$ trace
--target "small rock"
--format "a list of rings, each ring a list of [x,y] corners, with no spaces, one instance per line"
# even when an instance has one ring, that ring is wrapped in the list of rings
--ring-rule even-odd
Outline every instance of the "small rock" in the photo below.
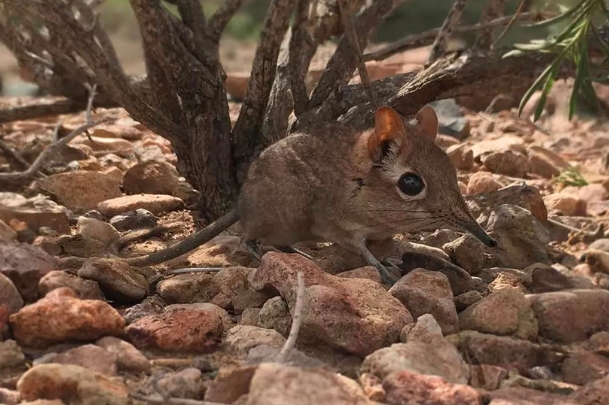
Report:
[[[289,333],[292,321],[287,303],[280,297],[274,297],[265,302],[265,303],[260,310],[258,316],[258,326],[269,329],[273,329],[283,336],[287,337]]]
[[[590,383],[571,394],[570,399],[574,400],[579,405],[600,405],[604,403],[609,395],[609,375]]]
[[[237,325],[229,330],[223,344],[230,352],[241,354],[247,354],[252,348],[263,345],[267,345],[281,348],[285,342],[285,338],[276,331],[271,329],[267,329],[259,327],[242,325]]]
[[[464,144],[457,144],[459,145],[454,145],[447,148],[446,152],[456,169],[461,170],[468,171],[472,169],[474,162],[473,153],[470,147]]]
[[[37,286],[41,278],[50,271],[56,269],[58,262],[56,258],[48,254],[40,248],[26,244],[0,244],[0,272],[9,278],[18,290],[22,298],[27,302],[34,302],[38,297]]]
[[[599,272],[602,273],[609,274],[609,252],[599,250],[595,250],[590,248],[586,251],[585,262],[589,267],[591,271],[595,273]]]
[[[544,202],[548,209],[558,211],[567,216],[582,216],[586,215],[587,206],[586,201],[579,198],[576,194],[565,192],[563,191],[549,195],[544,198]]]
[[[488,222],[488,230],[497,241],[500,248],[493,251],[493,255],[503,267],[524,268],[535,263],[550,263],[551,261],[548,255],[547,248],[550,239],[548,230],[526,209],[514,205],[502,204],[493,211]]]
[[[469,384],[475,388],[480,388],[489,391],[498,389],[502,381],[508,377],[508,371],[504,368],[486,364],[482,364],[478,365],[471,365],[470,368],[471,375]]]
[[[252,378],[257,368],[249,365],[240,367],[225,366],[220,368],[217,375],[210,384],[205,394],[205,401],[227,404],[234,403],[243,395],[248,394]]]
[[[581,404],[571,400],[568,396],[564,395],[554,394],[533,389],[520,387],[513,387],[509,388],[504,388],[488,393],[491,397],[490,405],[535,405],[539,404],[548,405],[576,405]]]
[[[64,399],[70,403],[85,405],[130,405],[132,402],[127,388],[122,382],[79,366],[66,364],[42,364],[33,367],[20,377],[16,387],[24,401],[33,401],[40,398],[51,399]]]
[[[384,380],[390,374],[397,371],[407,370],[418,373],[440,376],[451,382],[466,384],[469,378],[469,366],[464,362],[456,348],[440,335],[436,335],[428,327],[420,325],[425,332],[415,331],[416,325],[408,335],[408,343],[397,343],[385,348],[379,349],[365,358],[360,369],[360,373],[370,373]],[[416,322],[427,323],[422,317]],[[419,337],[423,340],[415,340]]]
[[[500,189],[504,186],[496,180],[490,173],[486,172],[476,172],[470,176],[469,181],[467,187],[467,194],[473,195],[485,192],[490,192],[495,191]]]
[[[11,242],[17,239],[17,233],[8,225],[2,220],[0,220],[0,241],[7,242]]]
[[[84,239],[100,245],[100,246],[105,247],[120,237],[119,233],[111,224],[97,219],[80,216],[77,222],[78,233],[82,235]]]
[[[569,165],[565,160],[555,153],[539,146],[528,146],[528,157],[530,169],[530,173],[538,175],[545,178],[550,179],[559,175],[561,171],[568,169]]]
[[[241,325],[257,326],[261,326],[259,324],[259,316],[260,308],[247,308],[242,312],[240,322]]]
[[[164,308],[167,304],[160,296],[156,295],[152,295],[145,298],[142,302],[130,307],[126,309],[124,314],[124,318],[127,324],[131,324],[137,320],[146,316],[159,314],[163,312]]]
[[[172,195],[174,191],[177,187],[179,182],[179,177],[176,169],[170,163],[155,161],[144,161],[132,166],[125,174],[123,180],[123,190],[128,194],[161,194]]]
[[[0,341],[0,370],[13,368],[14,369],[20,368],[25,365],[25,357],[21,349],[14,340],[8,340],[4,341]]]
[[[359,278],[368,279],[376,282],[380,284],[381,283],[381,279],[379,271],[375,267],[371,266],[365,266],[352,270],[346,271],[336,274],[338,277],[351,278]]]
[[[70,226],[66,209],[52,201],[45,196],[39,195],[28,199],[16,193],[6,193],[0,192],[0,220],[8,223],[14,219],[25,222],[30,229],[36,232],[42,227],[48,227],[62,234],[70,233]]]
[[[194,273],[190,274],[179,274],[173,277],[160,281],[157,285],[157,291],[159,295],[169,303],[181,303],[204,302],[209,302],[215,297],[217,290],[212,284],[213,275],[209,273]]]
[[[177,309],[156,315],[145,316],[136,320],[126,328],[126,333],[137,348],[156,348],[171,351],[196,352],[205,352],[214,348],[217,344],[223,331],[223,322],[221,316],[216,312],[211,310]]]
[[[113,226],[119,231],[124,231],[155,227],[157,224],[158,218],[149,211],[144,209],[137,209],[134,211],[128,211],[123,214],[112,217],[109,222]]]
[[[178,198],[167,195],[139,194],[120,197],[103,201],[97,205],[97,208],[104,216],[111,217],[141,208],[149,211],[154,215],[158,215],[165,212],[171,212],[183,208],[183,202]]]
[[[180,398],[193,399],[195,400],[203,398],[206,387],[201,371],[197,368],[189,367],[174,373],[171,373],[158,379],[154,388],[158,388],[161,394],[168,398]]]
[[[484,168],[493,173],[503,174],[508,176],[524,178],[530,169],[529,161],[525,155],[511,150],[506,150],[502,151],[492,152],[481,157]]]
[[[511,366],[518,369],[529,369],[547,362],[550,355],[546,353],[544,348],[529,341],[505,336],[499,336],[467,330],[448,336],[445,339],[453,343],[466,358],[473,359],[479,364],[485,364],[498,366],[502,367],[509,364]]]
[[[557,291],[568,289],[587,288],[592,288],[592,281],[585,277],[569,276],[562,273],[552,267],[540,263],[536,263],[523,270],[531,275],[531,282],[527,289],[533,293],[539,293]]]
[[[452,261],[472,275],[478,274],[485,261],[485,257],[483,249],[483,244],[474,236],[469,233],[466,233],[457,239],[443,246],[443,250],[449,255]]]
[[[323,405],[369,405],[370,403],[365,396],[356,382],[340,375],[321,370],[291,367],[273,363],[268,363],[259,365],[251,381],[247,405],[283,405],[287,404],[300,405],[310,404]]]
[[[67,351],[58,355],[54,356],[51,360],[52,363],[63,364],[70,364],[79,366],[95,372],[110,376],[116,375],[117,371],[117,359],[115,354],[107,351],[99,346],[88,344]]]
[[[600,354],[586,352],[573,354],[561,363],[561,372],[564,382],[580,385],[584,385],[603,377],[609,375],[609,358]]]
[[[597,239],[591,243],[588,247],[589,249],[594,250],[598,250],[606,252],[609,252],[609,238],[600,238],[602,239]]]
[[[429,271],[422,269],[415,269],[410,272],[393,285],[388,292],[401,301],[415,319],[424,314],[431,314],[437,321],[441,327],[444,334],[448,334],[457,332],[459,327],[456,309],[453,300],[453,296],[448,279],[444,274],[437,272]]]
[[[76,298],[75,293],[66,287],[62,287],[52,291],[42,299],[33,304],[24,307],[9,318],[16,340],[25,346],[44,347],[56,342],[63,342],[68,340],[85,341],[94,340],[107,335],[118,335],[123,333],[124,321],[116,310],[106,303],[98,300],[83,300]]]
[[[488,285],[488,291],[491,292],[500,291],[498,290],[507,289],[516,290],[522,293],[526,292],[522,277],[512,272],[502,272],[489,284]]]
[[[143,299],[149,293],[148,280],[138,271],[139,269],[119,260],[112,259],[94,258],[87,261],[78,272],[78,276],[85,279],[95,280],[99,285],[106,296],[110,299],[122,302],[130,302]]]
[[[446,260],[430,255],[424,255],[416,253],[407,252],[402,255],[402,267],[403,273],[407,273],[415,269],[420,268],[432,271],[436,271],[442,273],[448,278],[452,291],[455,296],[474,289],[474,282],[471,276],[468,272]]]
[[[537,337],[538,328],[536,319],[524,295],[520,292],[514,289],[507,288],[496,291],[479,301],[470,306],[459,314],[459,325],[462,330],[472,330],[499,335],[511,335],[523,339],[533,339]]]
[[[108,336],[97,341],[96,345],[103,348],[108,352],[115,355],[118,371],[131,372],[142,372],[146,373],[150,371],[151,367],[150,361],[137,349],[131,344],[116,337]]]
[[[425,314],[418,317],[416,323],[407,325],[402,329],[400,338],[401,342],[405,343],[409,341],[417,341],[429,343],[435,339],[443,336],[442,328],[431,314]]]
[[[79,298],[83,299],[100,300],[104,300],[104,297],[96,281],[83,279],[65,271],[55,270],[46,274],[40,281],[38,287],[39,295],[44,296],[54,289],[65,287],[69,288],[76,292]]]
[[[383,388],[386,393],[385,402],[390,405],[415,404],[425,404],[476,405],[482,404],[482,396],[473,388],[463,384],[453,384],[442,378],[437,376],[419,374],[408,370],[402,370],[391,374],[384,379],[383,384]]]
[[[560,342],[567,343],[585,340],[594,332],[609,331],[609,319],[605,315],[609,309],[609,291],[603,290],[595,290],[575,289],[567,291],[542,293],[528,295],[527,298],[534,312],[539,324],[539,334],[545,338]]]
[[[458,313],[462,311],[473,304],[479,301],[483,298],[482,294],[479,291],[473,290],[454,297],[454,302]]]
[[[7,405],[16,405],[21,403],[21,397],[18,391],[14,391],[4,388],[0,388],[0,404]]]
[[[0,305],[7,305],[10,314],[16,312],[23,307],[24,303],[22,298],[19,292],[11,280],[7,277],[4,274],[0,273]]]
[[[267,294],[256,291],[252,288],[249,278],[251,273],[254,269],[240,266],[233,266],[224,268],[213,276],[213,284],[216,289],[216,296],[210,301],[226,309],[232,309],[235,313],[239,313],[249,307],[260,307],[266,302],[269,297]],[[225,301],[226,305],[222,305]]]
[[[100,202],[121,196],[120,184],[120,180],[106,174],[95,171],[75,170],[57,174],[39,180],[39,184],[41,189],[53,195],[59,203],[72,210],[81,211],[95,208]]]
[[[296,278],[298,270],[303,272],[306,285],[304,297],[304,307],[308,309],[303,313],[299,339],[303,341],[317,342],[321,341],[334,347],[338,347],[352,354],[364,356],[399,339],[400,332],[404,325],[412,322],[412,317],[401,303],[387,292],[380,284],[364,279],[347,279],[330,275],[326,273],[309,260],[299,255],[269,252],[262,257],[260,265],[252,277],[252,286],[259,291],[264,291],[271,287],[278,291],[292,311],[295,304],[297,283]]]

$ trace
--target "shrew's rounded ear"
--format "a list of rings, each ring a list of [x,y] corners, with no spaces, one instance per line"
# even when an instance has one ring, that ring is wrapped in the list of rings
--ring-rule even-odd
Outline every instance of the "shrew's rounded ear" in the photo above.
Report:
[[[435,141],[437,135],[438,129],[438,119],[436,114],[433,108],[429,106],[424,106],[417,112],[415,117],[417,121],[416,129],[417,127],[416,133],[424,136],[428,138],[433,142]]]
[[[374,131],[368,139],[368,153],[373,161],[378,162],[385,156],[391,143],[395,143],[400,149],[402,154],[410,149],[410,143],[406,136],[406,130],[401,117],[395,110],[387,106],[382,106],[375,111],[375,126]]]

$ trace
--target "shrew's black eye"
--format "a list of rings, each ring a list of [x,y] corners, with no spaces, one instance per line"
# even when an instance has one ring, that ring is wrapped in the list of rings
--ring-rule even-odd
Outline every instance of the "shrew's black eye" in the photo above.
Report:
[[[407,195],[412,196],[417,195],[422,192],[425,186],[421,177],[414,173],[405,173],[399,178],[398,182],[398,186],[401,191]]]

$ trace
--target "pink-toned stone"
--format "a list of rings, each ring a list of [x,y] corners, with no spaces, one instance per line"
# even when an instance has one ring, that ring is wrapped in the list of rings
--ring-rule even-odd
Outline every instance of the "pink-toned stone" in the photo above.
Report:
[[[78,299],[73,291],[66,287],[62,287],[52,291],[42,299],[33,304],[24,307],[9,318],[16,340],[26,346],[45,347],[54,343],[68,341],[92,341],[108,335],[118,335],[122,333],[125,323],[123,319],[115,309],[105,302],[97,300],[84,300]]]

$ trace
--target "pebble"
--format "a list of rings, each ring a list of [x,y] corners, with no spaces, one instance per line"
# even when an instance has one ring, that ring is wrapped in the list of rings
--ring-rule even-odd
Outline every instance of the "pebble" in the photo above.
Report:
[[[297,405],[315,404],[320,405],[371,405],[356,382],[341,375],[321,370],[292,367],[273,363],[267,363],[259,366],[252,377],[247,403],[249,405],[282,405],[286,404]]]
[[[508,371],[502,367],[485,364],[478,365],[470,365],[470,372],[471,372],[469,384],[475,388],[480,388],[489,391],[495,390],[499,388],[502,381],[506,379],[508,375]]]
[[[97,210],[107,217],[111,217],[135,210],[139,208],[145,209],[155,215],[173,211],[183,208],[183,200],[169,195],[149,194],[137,194],[135,195],[124,196],[106,200],[97,204]]]
[[[114,259],[93,258],[86,261],[80,270],[78,270],[78,276],[84,279],[93,280],[98,283],[105,296],[112,300],[120,302],[131,302],[140,300],[147,296],[149,292],[148,279],[140,273],[141,270],[122,261]]]
[[[609,291],[597,289],[575,289],[567,291],[553,292],[527,295],[527,297],[539,323],[539,333],[542,337],[562,343],[567,343],[586,340],[592,333],[602,331],[609,331],[609,319],[605,315],[609,310]]]
[[[98,340],[95,344],[110,353],[116,355],[116,363],[119,371],[128,372],[139,372],[148,373],[151,368],[151,363],[141,352],[130,343],[118,338],[111,336],[107,336]]]
[[[396,371],[408,370],[416,373],[440,376],[453,383],[466,384],[469,379],[469,366],[461,357],[456,347],[440,335],[434,335],[433,330],[429,333],[429,327],[421,326],[428,333],[414,332],[416,325],[408,336],[408,341],[404,343],[397,343],[376,351],[365,358],[360,369],[360,373],[370,373],[383,380]],[[421,318],[416,322],[429,323]]]
[[[484,245],[474,236],[469,233],[467,233],[441,247],[450,257],[455,264],[464,269],[471,275],[477,275],[480,271],[486,261],[484,251]]]
[[[609,375],[606,376],[588,384],[570,395],[571,399],[575,401],[579,405],[597,405],[602,404],[609,396]]]
[[[379,270],[372,266],[365,266],[359,268],[335,274],[339,277],[350,278],[361,278],[371,280],[376,282],[380,284],[382,282]]]
[[[126,194],[158,194],[173,195],[174,190],[178,187],[179,177],[176,169],[169,163],[158,161],[145,161],[136,164],[129,169],[125,174],[123,180],[123,189]]]
[[[415,319],[424,314],[431,314],[437,321],[441,327],[444,334],[456,333],[459,329],[459,324],[458,320],[452,292],[448,278],[442,273],[420,269],[415,269],[404,276],[395,284],[391,288],[388,292],[401,301]]]
[[[159,378],[155,376],[151,377],[156,380],[153,391],[157,391],[169,398],[182,398],[195,400],[203,398],[206,388],[206,384],[203,378],[202,372],[198,369],[193,367],[188,367],[177,372],[168,374]]]
[[[483,298],[482,294],[476,290],[471,290],[455,297],[454,298],[454,302],[456,307],[457,313],[462,311],[471,305],[479,301]]]
[[[21,396],[18,391],[15,391],[0,387],[0,403],[6,405],[16,405],[22,403],[21,400]]]
[[[224,329],[222,318],[216,311],[210,310],[184,309],[178,309],[171,311],[167,311],[157,315],[150,315],[139,318],[130,324],[125,331],[135,346],[142,349],[160,349],[168,351],[191,352],[207,352],[213,350],[219,342]]]
[[[236,325],[229,330],[223,342],[223,346],[230,352],[245,355],[252,349],[258,346],[265,345],[281,348],[285,342],[285,338],[275,330],[253,326],[241,325]]]
[[[482,397],[475,389],[467,385],[461,384],[454,384],[439,376],[425,375],[407,370],[403,370],[392,373],[384,379],[382,387],[386,393],[385,402],[392,405],[405,404],[427,404],[476,405],[482,403]]]
[[[474,282],[471,275],[468,272],[446,260],[430,255],[425,255],[409,252],[405,252],[402,256],[402,269],[405,274],[415,269],[420,268],[432,271],[436,271],[442,273],[448,278],[454,296],[459,295],[474,289]]]
[[[15,219],[25,222],[30,230],[36,231],[43,227],[48,227],[62,234],[70,233],[70,225],[65,207],[60,206],[45,196],[39,195],[28,199],[16,193],[10,193],[0,192],[0,219],[8,224],[11,220]]]
[[[39,280],[38,291],[40,296],[45,296],[52,290],[63,287],[67,287],[73,290],[81,299],[104,300],[104,296],[100,289],[99,285],[96,281],[84,279],[77,276],[66,271],[60,270],[52,270]]]
[[[473,153],[470,147],[464,144],[459,144],[457,145],[453,145],[447,148],[446,152],[455,168],[459,170],[463,170],[468,171],[472,169],[474,162]]]
[[[24,306],[24,302],[19,292],[11,280],[7,277],[4,274],[0,273],[0,305],[5,305],[9,309],[9,313],[12,313],[16,312]]]
[[[380,348],[398,341],[400,332],[404,325],[413,321],[407,309],[378,283],[364,279],[348,279],[330,275],[302,256],[282,253],[268,252],[263,257],[259,267],[252,276],[252,286],[258,291],[263,291],[271,287],[278,291],[291,309],[296,304],[297,272],[303,272],[306,285],[304,297],[304,307],[308,309],[303,313],[299,341],[317,342],[340,348],[351,354],[365,356]]]
[[[107,335],[119,335],[123,333],[124,321],[117,311],[105,302],[97,300],[80,300],[73,291],[66,287],[61,287],[50,292],[42,299],[33,304],[27,305],[9,318],[16,339],[21,345],[36,347],[46,347],[51,344],[68,341],[91,341]]]
[[[496,334],[497,335],[512,335],[521,339],[533,339],[537,338],[538,328],[537,322],[528,302],[523,294],[518,290],[509,288],[505,288],[493,292],[479,301],[473,304],[459,314],[459,325],[462,330],[476,330],[480,332]]]
[[[565,359],[561,364],[561,370],[562,380],[565,382],[579,385],[583,385],[597,380],[605,376],[609,375],[609,358],[605,355],[587,352],[576,353]]]
[[[230,366],[221,367],[213,381],[212,380],[205,394],[205,401],[226,404],[230,404],[235,402],[242,396],[248,394],[251,381],[253,376],[257,369],[257,366],[248,365],[236,367]]]
[[[289,309],[287,303],[280,297],[275,297],[267,300],[258,313],[258,326],[269,329],[274,329],[282,336],[287,337],[289,333],[292,321]]]
[[[86,240],[99,245],[104,248],[116,240],[120,237],[120,233],[110,224],[101,220],[93,218],[88,218],[84,216],[78,217],[77,226],[78,233]]]
[[[485,169],[493,173],[502,174],[513,177],[524,178],[526,174],[530,171],[529,161],[526,155],[510,150],[506,150],[502,151],[498,151],[483,155],[481,160]]]
[[[548,149],[533,145],[528,147],[527,151],[530,169],[530,173],[538,175],[547,179],[550,179],[559,175],[561,171],[566,169],[570,166],[563,158]]]
[[[41,364],[33,367],[23,374],[17,383],[17,389],[24,401],[33,401],[44,398],[48,400],[59,399],[69,399],[71,403],[77,403],[81,405],[132,405],[127,387],[121,382],[117,380],[76,365],[64,364]]]
[[[119,197],[123,194],[120,189],[121,179],[118,179],[101,172],[84,170],[76,170],[52,175],[39,180],[39,185],[41,189],[54,196],[58,202],[73,211],[81,211],[93,209],[101,202],[113,198]]]
[[[489,405],[501,405],[530,404],[535,405],[539,404],[548,405],[582,405],[581,403],[573,401],[568,397],[566,395],[554,394],[533,389],[520,387],[512,387],[510,388],[505,388],[490,392],[489,394],[491,398]]]
[[[475,173],[470,176],[467,186],[467,194],[472,195],[482,193],[486,193],[494,191],[501,189],[504,186],[499,182],[490,173],[481,171]]]
[[[48,361],[49,363],[66,364],[70,364],[80,366],[89,370],[109,376],[113,376],[117,374],[117,356],[113,353],[107,351],[101,347],[91,344],[84,345],[74,348],[53,357]]]
[[[25,365],[25,357],[21,349],[17,343],[13,340],[6,340],[4,341],[0,341],[0,370],[7,369],[15,369],[20,368]]]
[[[499,249],[493,250],[493,258],[497,260],[502,267],[519,268],[524,268],[537,262],[550,264],[551,260],[548,255],[547,246],[550,241],[549,231],[526,209],[515,205],[502,204],[491,213],[487,226],[487,230],[497,240]]]
[[[7,242],[11,242],[17,239],[17,233],[8,225],[2,220],[0,220],[0,241]]]
[[[0,272],[11,280],[25,302],[32,302],[38,299],[38,295],[37,286],[41,278],[49,272],[57,267],[58,262],[56,258],[50,255],[40,248],[24,243],[17,244],[0,244]]]
[[[586,201],[582,199],[576,194],[562,191],[562,192],[551,194],[543,198],[544,202],[548,209],[557,211],[567,216],[582,216],[586,215],[587,206]]]

